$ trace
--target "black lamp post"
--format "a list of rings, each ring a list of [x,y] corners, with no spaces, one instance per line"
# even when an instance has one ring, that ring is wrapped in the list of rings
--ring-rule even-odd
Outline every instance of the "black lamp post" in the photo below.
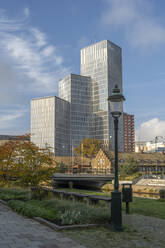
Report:
[[[116,230],[121,231],[122,229],[122,210],[121,193],[119,190],[118,171],[118,119],[122,113],[123,109],[122,108],[122,103],[125,99],[123,95],[120,92],[120,90],[116,84],[115,87],[112,91],[112,95],[110,96],[109,96],[108,100],[110,103],[110,107],[111,113],[114,119],[114,124],[115,144],[115,173],[114,190],[111,194],[111,227],[115,229]]]

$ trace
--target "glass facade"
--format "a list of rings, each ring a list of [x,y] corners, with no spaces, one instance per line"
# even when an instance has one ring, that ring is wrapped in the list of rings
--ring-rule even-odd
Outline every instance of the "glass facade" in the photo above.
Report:
[[[55,139],[55,155],[58,156],[69,156],[71,152],[70,139],[71,139],[70,126],[70,103],[64,100],[57,97],[55,97]]]
[[[91,78],[78,75],[74,74],[67,75],[64,79],[59,82],[59,97],[65,100],[70,102],[71,106],[70,108],[71,114],[71,146],[73,147],[77,147],[80,143],[82,139],[86,138],[91,136],[89,125],[92,112],[91,99]]]
[[[35,143],[40,148],[49,148],[51,152],[55,153],[58,156],[66,156],[70,155],[70,106],[69,102],[67,102],[57,97],[53,96],[54,97],[47,97],[35,99],[32,99],[31,104],[31,142]]]
[[[110,146],[114,147],[114,132],[112,116],[111,117],[109,105],[107,100],[109,95],[111,94],[116,83],[122,94],[122,61],[121,48],[111,42],[107,40],[102,41],[82,49],[81,52],[81,75],[91,77],[92,81],[92,110],[93,110],[91,130],[94,138],[102,140],[105,146]],[[119,120],[119,150],[123,152],[123,117],[121,116]],[[110,141],[110,136],[112,138]]]
[[[49,98],[45,98],[33,99],[31,102],[31,141],[37,145],[41,148],[45,148],[45,146],[47,146],[51,147],[51,151],[54,152],[55,143],[54,142],[55,135],[54,131],[55,125],[55,115],[53,114],[55,111],[54,97],[47,97]]]

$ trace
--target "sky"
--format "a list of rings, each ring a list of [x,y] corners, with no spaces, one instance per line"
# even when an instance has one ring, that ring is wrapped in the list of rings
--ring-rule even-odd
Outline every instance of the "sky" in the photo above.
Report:
[[[165,114],[164,116],[165,96],[165,13],[164,15],[165,4],[164,0],[68,0],[13,0],[1,0],[0,9],[0,89],[0,134],[22,134],[30,132],[30,100],[37,97],[58,95],[58,80],[70,73],[80,74],[80,49],[99,41],[107,39],[122,47],[123,77],[123,92],[126,99],[124,106],[124,112],[135,115],[136,140],[152,140],[157,136],[165,136]]]

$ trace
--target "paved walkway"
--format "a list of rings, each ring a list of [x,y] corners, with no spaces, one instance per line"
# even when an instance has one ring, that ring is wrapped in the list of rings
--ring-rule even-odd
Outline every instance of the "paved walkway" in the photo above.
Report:
[[[0,248],[85,248],[85,246],[80,245],[70,239],[66,237],[62,234],[55,231],[31,219],[25,218],[12,211],[9,207],[4,205],[0,203]]]

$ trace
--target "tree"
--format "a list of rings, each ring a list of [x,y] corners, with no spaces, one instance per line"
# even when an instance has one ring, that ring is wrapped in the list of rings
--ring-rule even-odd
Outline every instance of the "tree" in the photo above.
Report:
[[[80,144],[77,148],[74,148],[74,152],[78,155],[81,155],[91,159],[96,155],[100,148],[102,144],[103,143],[99,140],[95,139],[86,138],[82,140]]]
[[[16,150],[19,144],[18,141],[10,141],[0,146],[0,178],[2,183],[4,183],[8,182],[11,178],[12,177],[14,177],[15,165],[14,157],[18,156],[17,155]]]
[[[65,173],[68,169],[67,165],[65,163],[61,162],[57,162],[56,165],[56,172],[59,173]]]
[[[13,177],[17,179],[17,183],[18,183],[22,186],[38,186],[41,182],[45,182],[49,181],[51,176],[54,171],[55,173],[55,168],[52,167],[53,163],[52,157],[47,154],[51,152],[41,152],[39,148],[34,144],[29,141],[27,141],[23,140],[10,141],[1,146],[0,147],[0,178],[6,183],[10,181]]]
[[[53,163],[52,158],[48,155],[50,151],[45,151],[47,150],[41,152],[37,146],[30,142],[24,142],[20,148],[19,152],[20,152],[24,159],[23,163],[19,165],[18,175],[20,184],[26,186],[37,186],[42,182],[47,182],[51,179],[52,173],[56,171],[55,168],[52,167]]]
[[[120,176],[128,176],[133,174],[137,172],[138,172],[138,163],[134,158],[130,157],[131,158],[126,159],[124,163],[122,164],[120,164],[119,168],[119,172]]]

